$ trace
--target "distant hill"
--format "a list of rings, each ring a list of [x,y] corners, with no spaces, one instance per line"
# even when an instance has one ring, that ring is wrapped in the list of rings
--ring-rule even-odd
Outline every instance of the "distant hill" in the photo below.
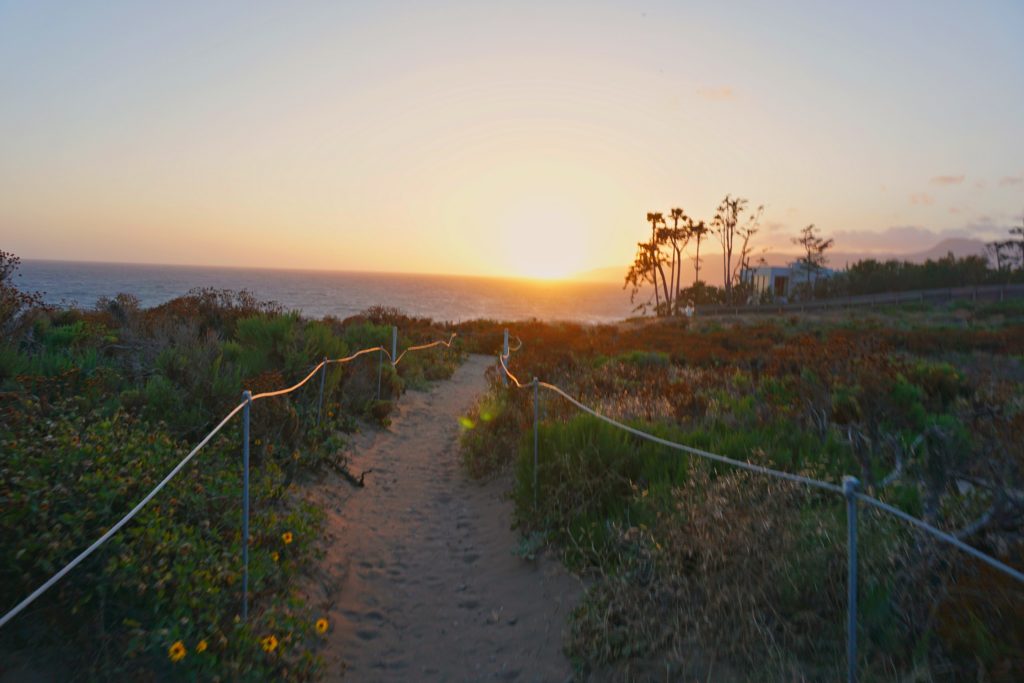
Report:
[[[906,253],[855,251],[828,253],[828,266],[837,270],[861,260],[874,259],[881,261],[896,259],[918,263],[943,257],[951,252],[959,258],[971,255],[985,255],[985,243],[979,240],[966,238],[948,238],[923,251]],[[589,270],[573,276],[574,280],[589,282],[614,282],[621,285],[628,269],[627,265],[605,267]],[[702,279],[713,285],[720,285],[722,281],[721,268],[721,252],[702,253]],[[787,265],[799,256],[795,253],[769,252],[763,255],[769,265]],[[693,282],[693,261],[689,259],[684,264],[684,282]]]
[[[621,283],[624,279],[625,275],[628,270],[628,266],[611,266],[585,271],[572,276],[572,279],[587,282],[611,282],[613,281]]]
[[[950,251],[959,258],[971,255],[985,255],[986,251],[985,243],[980,240],[964,238],[950,238],[940,242],[929,250],[912,255],[914,257],[906,259],[916,262],[922,262],[929,259],[936,259],[946,256]]]

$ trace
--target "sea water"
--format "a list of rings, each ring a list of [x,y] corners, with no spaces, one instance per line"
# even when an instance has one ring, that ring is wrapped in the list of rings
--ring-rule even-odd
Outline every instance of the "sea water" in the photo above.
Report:
[[[187,293],[191,288],[204,287],[251,291],[259,300],[270,300],[310,317],[330,315],[343,318],[378,304],[397,308],[408,314],[455,322],[480,318],[507,320],[537,319],[606,322],[627,318],[631,310],[628,293],[615,283],[540,281],[480,277],[177,266],[71,262],[31,260],[23,262],[15,283],[21,290],[42,292],[47,303],[91,308],[99,298],[125,292],[136,296],[144,307],[151,307]]]

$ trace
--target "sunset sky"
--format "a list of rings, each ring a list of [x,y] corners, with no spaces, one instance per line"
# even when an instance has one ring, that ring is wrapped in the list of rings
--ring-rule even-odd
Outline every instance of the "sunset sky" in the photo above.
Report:
[[[730,191],[767,206],[760,246],[787,248],[799,228],[812,221],[843,250],[916,251],[951,235],[992,239],[1020,220],[1024,207],[1024,8],[1020,1],[966,2],[535,2],[496,3],[0,2],[0,248],[31,258],[417,272],[549,276],[626,263],[645,232],[644,214],[677,206],[708,219],[721,196]]]

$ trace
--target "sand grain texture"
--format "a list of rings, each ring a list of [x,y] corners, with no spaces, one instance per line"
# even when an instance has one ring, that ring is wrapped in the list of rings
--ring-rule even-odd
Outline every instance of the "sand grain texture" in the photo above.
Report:
[[[473,355],[448,381],[437,383],[425,392],[408,391],[400,400],[390,428],[357,436],[350,456],[353,473],[372,468],[365,488],[354,491],[338,477],[329,477],[311,493],[327,512],[326,556],[309,593],[313,604],[325,612],[333,625],[324,649],[326,680],[385,681],[567,681],[573,672],[561,649],[567,614],[578,601],[581,584],[554,560],[527,561],[513,554],[519,540],[510,527],[512,504],[503,498],[508,482],[475,483],[467,478],[458,461],[458,420],[485,389],[484,371],[495,359]]]

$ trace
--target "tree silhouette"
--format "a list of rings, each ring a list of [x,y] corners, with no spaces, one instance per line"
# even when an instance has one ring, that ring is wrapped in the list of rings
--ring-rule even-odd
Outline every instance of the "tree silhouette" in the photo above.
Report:
[[[997,272],[1002,272],[1007,269],[1009,262],[1007,249],[1009,242],[995,241],[986,244],[986,251],[990,258],[995,261],[996,268]]]
[[[650,283],[654,285],[654,294],[658,294],[657,286],[655,278],[656,269],[653,265],[654,259],[652,252],[652,243],[640,241],[637,245],[637,252],[634,262],[630,267],[625,277],[624,288],[631,285],[630,302],[635,304],[635,298],[644,284]],[[634,310],[645,314],[650,298],[648,301],[637,305]],[[654,312],[658,313],[657,306]]]
[[[700,247],[702,239],[711,231],[702,219],[691,226],[690,231],[692,236],[696,241],[696,254],[693,260],[694,262],[695,272],[694,287],[699,283],[700,263],[701,265],[700,252]]]
[[[805,255],[799,258],[798,262],[807,270],[807,291],[810,296],[812,275],[823,268],[826,262],[825,251],[833,246],[833,238],[825,239],[816,234],[814,224],[810,224],[801,231],[801,237],[792,238],[793,243],[799,245],[804,249]]]
[[[718,207],[712,222],[715,232],[718,236],[723,249],[723,276],[726,301],[731,303],[733,285],[739,269],[733,267],[733,257],[737,236],[742,242],[741,256],[749,256],[749,238],[757,232],[760,218],[763,211],[763,206],[759,206],[756,211],[749,215],[744,225],[742,216],[748,203],[747,199],[738,197],[734,198],[727,194]]]
[[[1024,268],[1024,215],[1022,215],[1021,221],[1021,225],[1016,227],[1010,228],[1009,232],[1011,237],[1008,242],[1015,253],[1015,260],[1018,268]]]
[[[0,250],[0,339],[11,332],[11,326],[15,323],[19,313],[30,308],[43,306],[43,294],[36,292],[23,292],[15,285],[15,278],[20,276],[18,270],[21,264],[20,258],[12,253]]]
[[[678,315],[679,305],[679,292],[681,288],[682,266],[682,253],[689,241],[692,232],[693,222],[681,208],[674,208],[669,211],[673,222],[673,228],[663,228],[663,241],[667,242],[672,248],[671,273],[671,296],[667,306],[669,315]]]
[[[751,238],[759,231],[759,227],[758,223],[764,208],[759,206],[757,210],[745,226],[738,227],[736,231],[741,240],[741,246],[739,254],[733,274],[733,281],[736,282],[742,281],[742,273],[749,269],[749,263],[752,250],[750,243]]]
[[[632,286],[631,303],[643,286],[649,282],[654,286],[654,307],[657,315],[678,315],[683,294],[696,303],[731,302],[734,296],[733,288],[744,269],[748,268],[752,252],[751,240],[758,231],[763,205],[751,212],[746,213],[747,199],[726,195],[710,224],[703,221],[696,221],[681,208],[671,208],[668,213],[673,225],[669,227],[661,212],[647,212],[646,219],[651,225],[651,241],[638,243],[636,256],[625,278],[624,288]],[[723,245],[723,269],[725,286],[722,290],[704,285],[700,279],[701,261],[700,252],[701,244],[712,232],[718,236]],[[686,248],[692,239],[696,239],[696,254],[693,259],[695,272],[693,287],[682,288],[683,261]],[[634,309],[646,311],[652,301],[648,300]],[[669,265],[669,276],[665,272],[664,265]]]
[[[651,223],[652,231],[649,254],[650,258],[650,266],[652,270],[652,277],[654,284],[656,304],[656,311],[660,311],[661,307],[658,292],[658,276],[660,273],[661,279],[661,284],[664,291],[666,306],[669,298],[668,288],[662,265],[663,259],[660,250],[660,243],[658,239],[658,224],[664,226],[665,222],[662,213],[658,212],[648,212],[645,219]]]

